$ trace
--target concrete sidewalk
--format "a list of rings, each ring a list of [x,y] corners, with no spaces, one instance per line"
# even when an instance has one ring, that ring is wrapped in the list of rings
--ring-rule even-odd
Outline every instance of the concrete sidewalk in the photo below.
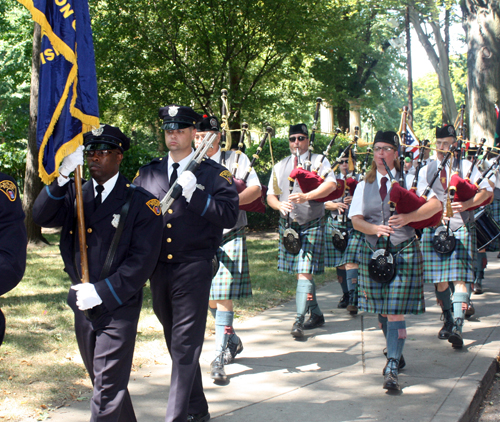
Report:
[[[425,286],[427,312],[420,316],[407,316],[408,336],[404,351],[407,365],[400,374],[401,393],[395,394],[382,390],[385,340],[378,326],[376,314],[360,314],[353,318],[344,310],[335,308],[339,299],[340,286],[336,283],[329,283],[318,290],[318,299],[327,321],[324,327],[308,332],[303,341],[295,341],[289,333],[294,319],[295,301],[267,311],[236,326],[236,330],[244,343],[244,351],[233,364],[225,367],[230,380],[227,386],[214,385],[209,376],[209,366],[213,356],[213,338],[206,341],[201,360],[205,389],[212,419],[221,422],[278,421],[364,421],[446,422],[470,420],[496,372],[496,358],[500,350],[500,285],[498,281],[500,262],[494,253],[488,253],[489,262],[482,295],[473,295],[476,314],[464,323],[464,349],[454,350],[449,342],[437,339],[437,334],[443,323],[439,319],[441,312],[436,303],[433,286]],[[144,422],[160,422],[164,420],[169,388],[170,365],[153,365],[132,373],[130,390],[138,420]],[[51,422],[84,422],[89,420],[89,401],[73,403],[50,413]]]

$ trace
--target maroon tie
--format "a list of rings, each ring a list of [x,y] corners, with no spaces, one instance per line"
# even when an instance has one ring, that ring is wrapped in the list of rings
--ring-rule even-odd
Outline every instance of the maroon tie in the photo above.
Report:
[[[298,158],[295,154],[294,159],[294,169],[297,168],[298,164]]]
[[[387,185],[386,185],[388,178],[384,176],[381,180],[381,185],[379,191],[382,201],[384,200],[387,194]]]
[[[447,189],[447,175],[446,170],[447,169],[443,168],[440,173],[440,180],[444,190],[445,192]]]

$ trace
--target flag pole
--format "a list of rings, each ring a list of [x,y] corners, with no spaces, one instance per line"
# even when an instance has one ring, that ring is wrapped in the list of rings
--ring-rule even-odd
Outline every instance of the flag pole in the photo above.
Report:
[[[74,173],[76,196],[77,220],[79,243],[81,266],[82,283],[89,283],[88,257],[87,254],[86,234],[83,203],[82,186],[82,166],[78,165]]]

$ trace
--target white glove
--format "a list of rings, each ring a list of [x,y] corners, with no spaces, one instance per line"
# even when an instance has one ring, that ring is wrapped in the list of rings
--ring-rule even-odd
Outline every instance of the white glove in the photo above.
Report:
[[[73,285],[71,288],[76,291],[76,295],[77,299],[76,304],[79,309],[83,311],[94,307],[101,304],[102,300],[99,296],[96,290],[94,285],[91,283],[80,283],[82,284]]]
[[[60,168],[59,166],[59,171],[60,175],[68,177],[76,168],[79,165],[83,165],[84,161],[83,157],[83,153],[84,147],[80,144],[74,152],[67,156],[63,159]]]
[[[178,177],[177,182],[183,189],[182,195],[185,197],[187,202],[190,202],[192,196],[196,188],[196,184],[197,180],[195,175],[190,171],[185,171]]]

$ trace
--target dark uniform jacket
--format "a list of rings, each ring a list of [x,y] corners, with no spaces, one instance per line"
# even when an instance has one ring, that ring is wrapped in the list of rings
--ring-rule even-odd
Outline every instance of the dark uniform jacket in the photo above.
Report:
[[[230,172],[219,164],[211,160],[203,160],[195,174],[197,181],[197,186],[188,204],[183,196],[173,202],[172,206],[163,216],[164,227],[160,260],[167,263],[194,262],[213,258],[221,242],[223,229],[233,227],[236,223],[239,210],[239,200],[237,191]],[[156,196],[159,200],[163,199],[170,187],[168,180],[168,156],[155,159],[147,165],[142,167],[134,180],[134,184],[141,186]]]
[[[22,278],[24,274],[26,263],[26,256],[27,236],[24,221],[25,215],[23,211],[18,189],[13,178],[5,174],[0,172],[0,295],[12,290],[19,282]]]
[[[126,201],[129,182],[120,174],[115,186],[99,207],[94,211],[94,192],[92,180],[83,184],[83,197],[90,282],[93,283],[107,310],[111,311],[128,302],[142,300],[142,288],[156,266],[160,249],[160,240],[156,233],[162,230],[161,212],[159,208],[159,203],[152,195],[140,188],[135,189],[122,234],[108,277],[101,281],[99,277],[116,230],[112,222]],[[76,222],[75,186],[73,179],[61,188],[55,180],[50,186],[46,186],[38,196],[33,209],[33,219],[42,227],[55,227],[62,226],[60,248],[66,271],[74,284],[81,282],[81,273],[79,245]]]

